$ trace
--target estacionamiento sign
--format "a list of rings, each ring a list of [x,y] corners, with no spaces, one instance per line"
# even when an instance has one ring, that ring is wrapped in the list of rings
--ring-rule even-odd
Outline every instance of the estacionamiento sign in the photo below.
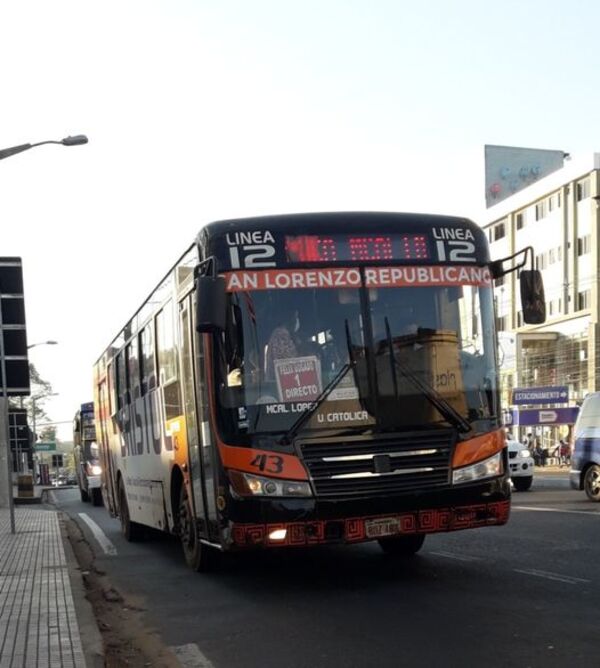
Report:
[[[564,386],[556,386],[554,387],[515,388],[512,390],[512,404],[517,405],[568,403],[568,387]]]

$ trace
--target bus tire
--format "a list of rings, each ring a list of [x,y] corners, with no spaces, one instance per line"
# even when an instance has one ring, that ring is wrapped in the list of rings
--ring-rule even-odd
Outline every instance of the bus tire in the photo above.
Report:
[[[96,488],[92,489],[92,502],[94,506],[102,506],[103,504],[102,492],[101,488]]]
[[[89,502],[89,495],[87,491],[80,487],[80,489],[79,487],[80,493],[81,501],[86,503]]]
[[[219,554],[215,549],[202,543],[198,535],[197,526],[193,517],[185,484],[182,481],[180,496],[178,514],[178,531],[186,563],[191,568],[197,572],[208,572],[214,569],[217,565]]]
[[[403,557],[410,557],[417,553],[421,548],[425,540],[425,534],[414,534],[411,535],[382,538],[378,540],[379,545],[386,554]]]
[[[585,492],[589,500],[596,502],[600,501],[600,466],[593,464],[585,470],[583,485]]]
[[[131,521],[125,489],[122,480],[119,481],[119,515],[121,526],[121,532],[124,538],[129,542],[136,542],[142,539],[144,531],[143,526],[135,522]]]

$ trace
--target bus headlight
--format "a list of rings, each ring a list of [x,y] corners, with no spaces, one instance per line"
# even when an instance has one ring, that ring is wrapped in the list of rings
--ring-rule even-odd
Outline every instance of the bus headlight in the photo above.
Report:
[[[453,484],[458,484],[471,482],[501,475],[503,472],[502,453],[500,452],[489,458],[471,465],[457,469],[453,471]]]
[[[229,476],[233,491],[240,496],[286,497],[312,497],[312,491],[309,483],[304,481],[284,480],[264,477],[242,472],[229,470]]]

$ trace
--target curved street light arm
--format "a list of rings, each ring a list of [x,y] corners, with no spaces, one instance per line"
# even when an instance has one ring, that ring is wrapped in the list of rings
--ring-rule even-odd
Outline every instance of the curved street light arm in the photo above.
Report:
[[[33,144],[29,143],[0,150],[0,160],[41,145],[48,144],[59,144],[69,146],[79,145],[88,143],[88,139],[86,135],[67,136],[61,140],[50,140],[39,142]]]

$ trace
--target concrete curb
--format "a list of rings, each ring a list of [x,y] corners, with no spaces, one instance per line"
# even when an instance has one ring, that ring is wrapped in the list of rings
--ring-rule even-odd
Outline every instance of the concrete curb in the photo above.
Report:
[[[105,667],[103,640],[91,605],[87,598],[82,572],[74,554],[72,546],[66,531],[64,514],[58,510],[61,534],[67,562],[73,600],[76,612],[79,631],[87,668],[101,668]]]

